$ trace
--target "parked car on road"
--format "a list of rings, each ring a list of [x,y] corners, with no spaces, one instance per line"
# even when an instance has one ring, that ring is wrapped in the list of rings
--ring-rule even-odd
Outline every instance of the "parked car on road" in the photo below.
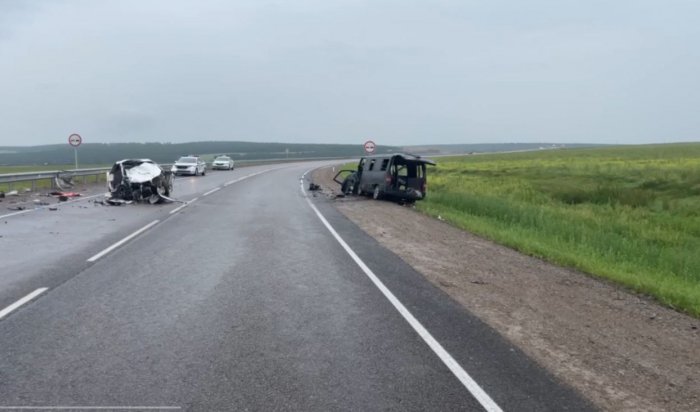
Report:
[[[188,156],[184,156],[177,160],[173,165],[171,169],[172,173],[176,175],[191,175],[195,176],[200,175],[206,175],[206,164],[199,156],[193,155]]]
[[[373,199],[389,198],[401,201],[411,202],[426,198],[426,165],[435,165],[435,161],[408,154],[398,153],[389,155],[380,155],[361,157],[356,170],[342,170],[334,177],[335,181],[341,184],[341,189],[344,194],[353,194],[372,195]],[[337,177],[344,173],[349,173],[344,180],[340,181]]]
[[[226,156],[217,156],[212,163],[212,169],[215,170],[221,169],[222,170],[233,170],[234,168],[234,162],[230,157]]]

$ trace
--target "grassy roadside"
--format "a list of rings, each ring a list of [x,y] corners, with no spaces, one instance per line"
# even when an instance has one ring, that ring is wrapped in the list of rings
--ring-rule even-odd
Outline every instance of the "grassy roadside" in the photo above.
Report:
[[[665,304],[700,317],[700,181],[700,144],[662,145],[532,152],[473,156],[441,159],[429,175],[428,199],[418,203],[418,208],[428,214],[441,217],[455,225],[526,253],[618,282],[637,291],[651,295]]]

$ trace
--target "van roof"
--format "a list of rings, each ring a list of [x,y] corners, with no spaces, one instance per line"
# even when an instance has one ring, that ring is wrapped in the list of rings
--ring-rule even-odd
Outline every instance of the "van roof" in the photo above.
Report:
[[[436,162],[430,159],[424,158],[420,156],[406,153],[394,153],[392,154],[380,154],[376,155],[364,156],[361,158],[372,159],[399,157],[403,158],[403,159],[417,162],[432,165],[436,165]]]

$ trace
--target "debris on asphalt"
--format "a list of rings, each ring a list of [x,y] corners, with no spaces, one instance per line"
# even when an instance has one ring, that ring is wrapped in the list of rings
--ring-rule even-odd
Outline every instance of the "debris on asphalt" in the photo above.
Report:
[[[12,207],[8,207],[8,210],[12,210],[17,211],[25,210],[25,207],[23,206],[16,206]]]
[[[35,206],[47,206],[50,204],[47,202],[39,199],[35,199],[33,202]]]
[[[58,209],[58,207],[54,206],[47,208],[51,211],[57,211]]]
[[[312,182],[309,185],[309,190],[312,191],[317,191],[321,189],[319,185]]]
[[[4,195],[7,196],[18,196],[18,192],[17,190],[13,190],[8,192]]]
[[[55,191],[50,193],[51,196],[56,196],[69,198],[82,196],[79,192],[75,192]]]
[[[106,203],[110,205],[116,206],[120,206],[133,203],[133,201],[127,201],[122,199],[114,198],[108,198],[107,200],[106,198]]]

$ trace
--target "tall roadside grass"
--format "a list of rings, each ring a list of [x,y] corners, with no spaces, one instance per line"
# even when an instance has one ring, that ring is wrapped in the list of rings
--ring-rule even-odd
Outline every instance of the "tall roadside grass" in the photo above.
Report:
[[[700,144],[672,144],[598,149],[580,149],[472,156],[443,159],[429,174],[428,198],[417,206],[426,213],[442,217],[455,225],[526,253],[612,280],[639,292],[651,295],[666,305],[700,317]]]

